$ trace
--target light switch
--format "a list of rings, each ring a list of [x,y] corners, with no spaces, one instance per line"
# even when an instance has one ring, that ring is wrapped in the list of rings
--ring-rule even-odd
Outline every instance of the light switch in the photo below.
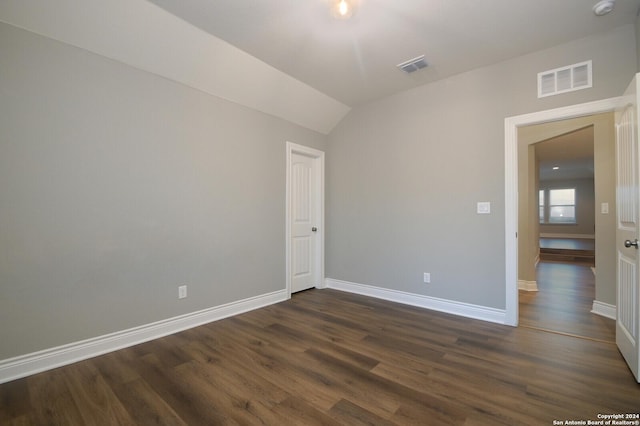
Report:
[[[490,214],[490,202],[478,202],[477,205],[477,214]]]
[[[607,202],[603,202],[602,204],[601,202],[601,214],[608,214],[609,212],[609,204]]]

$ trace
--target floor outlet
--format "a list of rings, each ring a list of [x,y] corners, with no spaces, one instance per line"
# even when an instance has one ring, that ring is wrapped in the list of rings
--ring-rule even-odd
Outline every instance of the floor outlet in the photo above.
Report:
[[[182,299],[187,297],[187,286],[185,285],[183,285],[178,287],[178,295],[179,299]]]

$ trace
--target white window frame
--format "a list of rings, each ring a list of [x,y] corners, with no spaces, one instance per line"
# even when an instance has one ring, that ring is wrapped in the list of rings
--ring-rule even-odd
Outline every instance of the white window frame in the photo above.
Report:
[[[540,196],[540,192],[543,192],[543,206],[540,205],[540,199],[538,203],[538,212],[540,207],[544,207],[543,220],[538,222],[542,225],[575,225],[578,223],[577,210],[577,200],[578,196],[576,187],[558,187],[556,188],[547,188],[539,190],[539,198]],[[552,222],[550,219],[550,214],[552,207],[567,207],[571,205],[574,209],[573,221],[569,222]],[[551,205],[551,192],[556,190],[573,190],[574,196],[574,204],[561,204]]]

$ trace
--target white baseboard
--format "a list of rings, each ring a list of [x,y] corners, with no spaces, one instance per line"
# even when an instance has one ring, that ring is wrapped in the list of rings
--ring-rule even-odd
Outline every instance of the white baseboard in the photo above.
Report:
[[[448,313],[465,317],[482,320],[495,323],[505,324],[506,318],[506,314],[505,310],[487,307],[427,296],[410,293],[344,281],[327,278],[325,281],[328,288],[354,293],[400,303]]]
[[[201,325],[266,306],[287,300],[287,290],[280,290],[274,292],[214,307],[129,329],[24,355],[0,361],[0,384],[13,380],[93,357],[155,339]]]
[[[595,239],[595,234],[577,234],[557,233],[540,233],[539,236],[541,238],[557,238],[578,239]]]
[[[538,291],[537,281],[518,280],[518,288],[519,290],[530,291]]]
[[[616,306],[595,300],[593,302],[591,313],[597,314],[613,320],[616,320],[617,309]]]

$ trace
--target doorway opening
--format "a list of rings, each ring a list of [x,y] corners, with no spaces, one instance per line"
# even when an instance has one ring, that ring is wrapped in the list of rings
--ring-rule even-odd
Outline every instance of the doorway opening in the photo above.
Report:
[[[554,122],[525,126],[518,129],[519,156],[521,169],[519,185],[519,205],[528,212],[519,212],[519,306],[520,310],[519,321],[521,326],[570,335],[613,342],[615,337],[615,321],[593,314],[593,303],[596,299],[595,253],[596,249],[596,220],[601,228],[614,227],[606,217],[596,213],[596,188],[599,201],[614,204],[611,198],[615,192],[613,181],[614,171],[611,165],[614,154],[613,117],[610,112]],[[605,266],[598,279],[613,282],[606,274],[613,272],[612,247],[602,243],[598,251],[610,253],[600,263]],[[595,138],[596,122],[599,127],[597,145]],[[597,167],[599,179],[596,185],[595,172]],[[597,159],[595,153],[596,144],[598,148]],[[608,133],[602,128],[610,128]]]
[[[521,234],[533,231],[527,227],[518,226],[522,220],[519,216],[519,211],[531,212],[519,205],[519,183],[526,174],[526,168],[519,167],[519,141],[518,130],[526,126],[548,123],[558,123],[566,120],[613,112],[619,103],[619,97],[604,100],[512,117],[505,118],[505,272],[506,284],[505,323],[514,326],[519,324],[519,242],[528,235]],[[596,234],[607,231],[605,229],[596,229]],[[534,193],[534,197],[529,197],[537,201],[537,193]],[[538,218],[536,214],[535,218],[536,222]],[[534,223],[529,219],[529,223]]]

